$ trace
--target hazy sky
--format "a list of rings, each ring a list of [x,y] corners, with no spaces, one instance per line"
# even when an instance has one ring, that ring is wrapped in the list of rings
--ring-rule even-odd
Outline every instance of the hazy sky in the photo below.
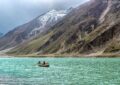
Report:
[[[89,0],[0,0],[0,32],[6,33],[7,32],[10,30],[11,30],[17,26],[18,26],[27,22],[40,15],[41,14],[42,14],[50,10],[54,9],[59,10],[63,9],[67,9],[73,6],[73,7],[81,4]]]

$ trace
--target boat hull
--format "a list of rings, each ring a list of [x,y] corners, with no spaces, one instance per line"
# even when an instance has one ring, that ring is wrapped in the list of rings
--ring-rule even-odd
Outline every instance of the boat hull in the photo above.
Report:
[[[49,65],[40,65],[42,64],[38,65],[40,67],[49,67]]]

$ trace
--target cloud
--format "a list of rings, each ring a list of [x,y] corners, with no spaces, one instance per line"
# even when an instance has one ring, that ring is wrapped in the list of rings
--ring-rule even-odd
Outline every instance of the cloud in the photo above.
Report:
[[[4,32],[5,33],[10,30],[17,26],[25,23],[42,14],[48,11],[49,10],[55,9],[59,10],[63,9],[67,9],[73,6],[75,6],[79,4],[81,4],[89,0],[0,0],[0,32]]]

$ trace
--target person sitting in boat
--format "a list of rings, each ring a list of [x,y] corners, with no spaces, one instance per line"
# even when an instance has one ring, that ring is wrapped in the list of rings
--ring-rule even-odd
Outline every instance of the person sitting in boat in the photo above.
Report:
[[[43,61],[43,65],[47,64],[45,63],[47,62]]]
[[[47,62],[43,61],[42,64],[39,60],[38,65],[38,66],[43,67],[49,67],[49,64]]]
[[[43,61],[43,65],[48,65],[48,62]]]
[[[38,64],[41,64],[41,61],[39,61]]]

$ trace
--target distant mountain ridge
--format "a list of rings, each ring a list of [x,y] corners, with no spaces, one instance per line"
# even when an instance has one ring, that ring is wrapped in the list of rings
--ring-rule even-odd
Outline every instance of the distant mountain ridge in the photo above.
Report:
[[[67,13],[69,11],[63,10],[58,11],[54,10],[53,10],[49,11],[49,12],[42,15],[40,15],[40,16],[25,24],[17,27],[11,31],[6,34],[0,41],[0,50],[6,49],[17,45],[21,43],[26,41],[27,40],[32,38],[35,37],[41,33],[45,32],[46,31],[50,29],[48,28],[50,28],[55,24],[61,20]]]
[[[0,37],[4,36],[2,35],[4,34],[0,32]]]

